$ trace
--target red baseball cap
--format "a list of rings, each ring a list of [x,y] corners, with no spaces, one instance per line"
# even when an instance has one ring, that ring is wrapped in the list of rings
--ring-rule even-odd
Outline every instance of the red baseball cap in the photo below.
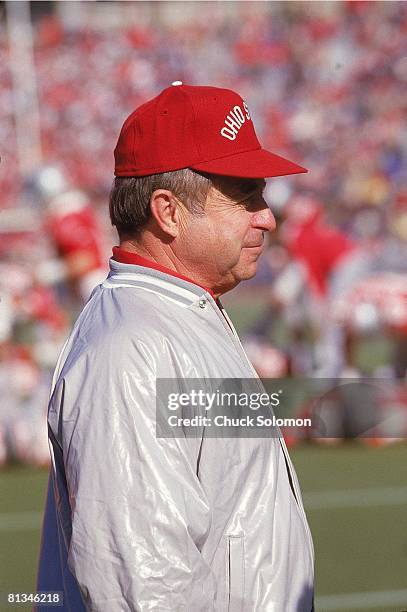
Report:
[[[192,86],[176,81],[157,96],[136,109],[126,120],[121,130],[115,150],[115,175],[120,177],[131,176],[142,176],[187,168],[214,174],[252,178],[264,178],[308,172],[305,168],[262,148],[257,138],[247,103],[233,90],[204,86]]]

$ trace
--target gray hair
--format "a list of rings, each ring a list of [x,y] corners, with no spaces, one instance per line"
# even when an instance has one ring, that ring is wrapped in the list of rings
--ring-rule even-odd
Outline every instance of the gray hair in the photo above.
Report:
[[[185,169],[140,177],[116,177],[111,190],[109,202],[109,208],[111,223],[116,227],[120,237],[125,236],[133,236],[139,233],[151,217],[150,202],[153,192],[158,189],[164,189],[172,192],[188,209],[193,214],[203,214],[205,202],[212,183],[209,178],[186,167]]]

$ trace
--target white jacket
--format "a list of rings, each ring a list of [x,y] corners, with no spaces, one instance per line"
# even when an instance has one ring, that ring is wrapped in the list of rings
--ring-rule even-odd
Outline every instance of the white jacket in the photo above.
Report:
[[[94,290],[64,347],[55,373],[48,417],[53,468],[43,533],[38,589],[64,590],[65,610],[108,612],[310,612],[313,604],[313,546],[295,473],[282,438],[206,438],[204,431],[200,438],[155,437],[155,378],[253,378],[257,377],[229,320],[210,295],[194,284],[152,269],[111,261],[111,271],[105,282]],[[291,489],[287,468],[290,472],[295,495]]]

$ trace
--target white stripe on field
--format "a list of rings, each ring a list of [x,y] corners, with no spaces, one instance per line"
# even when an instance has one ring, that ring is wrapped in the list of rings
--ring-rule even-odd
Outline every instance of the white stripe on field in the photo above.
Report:
[[[371,488],[308,492],[303,495],[304,505],[307,510],[319,510],[352,507],[402,505],[407,503],[407,487],[384,487],[382,488]]]
[[[310,492],[303,495],[306,510],[322,510],[340,508],[344,508],[378,506],[402,505],[407,503],[407,487],[388,487],[386,488],[372,488],[339,490]],[[43,513],[35,511],[21,511],[12,513],[0,513],[0,531],[14,531],[40,529],[41,525]]]
[[[13,531],[36,530],[41,528],[43,513],[35,511],[18,511],[20,512],[8,513],[0,513],[0,531]]]
[[[315,605],[316,612],[335,611],[340,611],[361,610],[369,608],[377,608],[385,606],[403,606],[402,610],[407,610],[407,590],[390,590],[386,591],[382,591],[342,594],[321,596],[316,598]]]

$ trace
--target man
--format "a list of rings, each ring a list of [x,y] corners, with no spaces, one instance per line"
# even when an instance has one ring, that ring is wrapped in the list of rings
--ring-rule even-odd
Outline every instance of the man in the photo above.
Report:
[[[177,82],[131,114],[123,126],[115,152],[115,180],[110,199],[110,216],[120,235],[120,248],[115,248],[108,279],[94,290],[63,350],[55,373],[48,418],[53,462],[53,486],[50,490],[44,529],[39,588],[64,590],[66,609],[99,611],[244,612],[310,612],[313,604],[313,548],[296,477],[282,438],[208,437],[203,427],[200,437],[156,436],[156,380],[161,379],[250,379],[259,382],[218,297],[255,274],[266,231],[274,230],[274,219],[261,196],[265,177],[305,172],[304,168],[260,148],[247,105],[238,94],[226,89],[187,86]],[[53,558],[52,527],[58,535],[59,571],[64,583],[58,583]],[[57,499],[54,517],[52,499]]]

